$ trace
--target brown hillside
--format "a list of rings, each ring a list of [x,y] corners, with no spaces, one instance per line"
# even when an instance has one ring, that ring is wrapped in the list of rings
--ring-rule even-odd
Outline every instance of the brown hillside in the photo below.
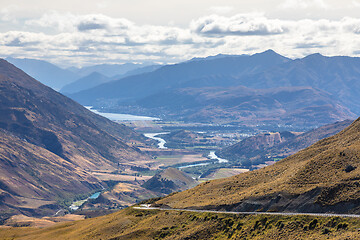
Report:
[[[199,208],[220,209],[250,211],[255,210],[268,211],[266,210],[283,211],[316,212],[360,212],[359,204],[360,200],[360,118],[346,129],[334,136],[320,141],[306,149],[271,166],[254,171],[245,173],[229,178],[216,180],[199,185],[192,189],[169,196],[157,202],[159,204],[165,204],[175,208]]]
[[[250,165],[257,162],[261,163],[269,157],[287,157],[315,143],[320,140],[338,133],[350,125],[352,123],[351,119],[342,121],[326,125],[301,134],[294,134],[290,132],[282,132],[261,134],[247,138],[235,144],[220,150],[216,153],[223,158],[235,161],[239,161],[244,165],[247,161]]]
[[[56,202],[57,198],[68,198],[75,194],[86,193],[94,189],[101,189],[100,181],[70,162],[43,148],[25,141],[2,130],[0,130],[0,206],[0,210],[6,211],[10,209],[15,213],[15,209],[21,208],[22,213],[30,215],[41,215],[53,212],[46,208],[39,209],[40,206],[46,205],[51,208],[56,208]]]
[[[91,112],[77,103],[35,80],[4,60],[0,60],[0,165],[1,169],[0,186],[1,196],[0,203],[2,209],[6,209],[21,206],[28,210],[34,208],[28,200],[37,201],[35,209],[43,205],[49,205],[46,201],[53,201],[78,194],[88,193],[100,188],[101,181],[90,175],[92,171],[104,170],[112,171],[117,168],[118,163],[131,165],[144,163],[150,158],[135,147],[128,144],[143,145],[146,139],[123,125],[118,124]],[[38,202],[45,200],[44,204]]]

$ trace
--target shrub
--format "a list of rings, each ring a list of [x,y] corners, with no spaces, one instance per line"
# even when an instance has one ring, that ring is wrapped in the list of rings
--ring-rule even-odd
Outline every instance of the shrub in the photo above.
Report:
[[[312,230],[316,228],[318,222],[317,219],[314,219],[314,220],[310,222],[309,226],[309,230]]]

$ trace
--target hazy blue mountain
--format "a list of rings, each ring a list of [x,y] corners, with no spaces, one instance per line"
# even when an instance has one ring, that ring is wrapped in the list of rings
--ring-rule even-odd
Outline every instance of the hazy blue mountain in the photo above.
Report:
[[[117,75],[112,77],[113,80],[118,80],[118,79],[130,76],[137,75],[154,71],[163,66],[161,65],[149,65],[151,66],[147,66],[134,69],[129,71],[124,74]]]
[[[95,87],[104,83],[120,79],[125,77],[144,73],[149,72],[156,70],[162,66],[160,65],[152,65],[144,67],[138,68],[137,68],[133,70],[129,71],[124,74],[117,75],[112,77],[108,77],[102,74],[97,72],[93,72],[90,74],[86,76],[79,79],[78,80],[63,87],[60,91],[61,92],[65,94],[72,94],[78,92]]]
[[[354,119],[356,116],[352,113],[330,94],[324,91],[311,88],[312,87],[289,87],[266,89],[252,89],[241,86],[224,88],[220,87],[192,88],[185,88],[165,90],[156,94],[146,97],[131,104],[114,107],[113,110],[123,112],[138,114],[156,114],[160,117],[166,116],[167,119],[173,119],[193,122],[232,123],[236,123],[250,125],[258,124],[283,125],[306,127],[310,126],[314,127],[337,121],[348,119]]]
[[[103,64],[84,67],[80,68],[76,68],[72,67],[68,69],[77,74],[81,76],[86,76],[94,72],[97,72],[108,77],[113,77],[117,75],[123,75],[130,71],[134,70],[138,68],[144,67],[146,65],[142,64],[127,63],[123,64]]]
[[[127,101],[144,97],[158,92],[165,89],[180,87],[183,84],[195,79],[214,75],[235,76],[240,76],[246,74],[258,73],[271,68],[277,65],[290,61],[290,59],[284,57],[269,49],[268,51],[250,56],[245,55],[216,58],[211,60],[199,60],[164,66],[159,69],[152,72],[123,78],[119,80],[108,83],[71,95],[72,98],[83,104],[87,104],[94,105],[99,98],[106,103],[106,100]],[[218,86],[228,85],[226,82],[219,82]],[[237,85],[233,83],[231,85]]]
[[[23,58],[25,59],[15,58],[10,57],[5,59],[22,70],[29,75],[44,84],[56,90],[60,89],[64,86],[78,79],[79,77],[78,75],[70,71],[60,68],[55,65],[48,62],[41,60]]]
[[[93,72],[87,76],[81,78],[76,81],[69,84],[61,88],[60,92],[63,93],[73,93],[77,92],[94,87],[103,83],[105,83],[111,81],[111,78],[105,76],[97,72]]]
[[[327,91],[342,102],[346,106],[350,108],[350,110],[359,115],[360,113],[360,58],[348,57],[326,57],[319,54],[313,54],[301,59],[295,60],[275,67],[261,73],[254,74],[250,76],[243,77],[239,79],[239,83],[250,88],[269,88],[289,86],[309,86]]]
[[[250,123],[255,119],[260,119],[264,122],[275,124],[277,120],[284,124],[292,123],[315,126],[354,117],[360,113],[360,58],[344,57],[326,57],[319,54],[313,54],[301,59],[292,60],[282,57],[273,51],[269,50],[255,55],[227,56],[221,55],[162,67],[152,72],[128,77],[71,95],[76,100],[82,103],[128,113],[155,114],[161,114],[163,118],[178,118],[187,121],[216,121],[220,119],[228,120],[242,118]],[[222,90],[228,92],[236,86],[245,86],[252,89],[266,89],[270,88],[271,94],[277,89],[285,87],[299,87],[311,90],[311,94],[303,94],[293,90],[279,94],[276,98],[247,90],[246,96],[241,99],[234,94],[228,94],[233,98],[226,98],[228,104],[238,104],[232,108],[223,103],[212,103],[217,97],[203,98],[223,94],[218,88],[230,88]],[[196,92],[202,96],[201,101],[197,98],[190,92]],[[265,116],[270,116],[268,121]],[[192,105],[198,105],[197,109]],[[214,89],[219,92],[213,93]]]

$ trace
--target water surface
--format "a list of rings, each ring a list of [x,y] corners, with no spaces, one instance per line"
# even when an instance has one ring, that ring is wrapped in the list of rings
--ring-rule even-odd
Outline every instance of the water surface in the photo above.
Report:
[[[163,139],[159,137],[156,136],[164,134],[169,134],[169,132],[163,132],[161,133],[145,133],[144,136],[157,141],[159,142],[158,144],[158,148],[161,149],[167,149],[167,147],[165,147],[166,141]]]
[[[146,121],[161,120],[158,118],[150,117],[146,116],[142,116],[127,114],[112,113],[100,112],[94,109],[92,109],[92,106],[86,106],[86,108],[93,112],[109,119],[109,120],[116,121]]]

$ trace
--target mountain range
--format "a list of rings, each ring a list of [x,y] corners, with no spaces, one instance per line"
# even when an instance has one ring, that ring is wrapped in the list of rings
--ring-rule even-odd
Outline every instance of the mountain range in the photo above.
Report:
[[[352,57],[326,57],[319,54],[313,54],[301,59],[291,60],[280,55],[271,50],[265,52],[252,55],[229,56],[225,55],[216,56],[211,58],[195,59],[177,64],[164,66],[154,71],[138,75],[127,77],[69,95],[71,97],[82,104],[94,106],[108,111],[135,114],[146,114],[152,116],[161,115],[162,118],[172,120],[176,118],[187,121],[213,122],[213,120],[228,124],[230,119],[237,121],[235,115],[244,118],[241,114],[249,116],[245,120],[253,121],[259,118],[258,113],[267,105],[277,106],[278,111],[271,111],[270,121],[280,119],[280,124],[285,124],[293,121],[308,124],[312,122],[311,128],[340,120],[353,119],[360,109],[358,105],[360,93],[359,92],[360,60]],[[217,100],[217,94],[224,96],[224,92],[235,93],[235,88],[240,96],[247,96],[243,98],[229,95],[227,101],[244,107],[228,106],[230,105]],[[300,88],[307,89],[307,95],[298,94]],[[248,88],[247,95],[239,91],[239,90]],[[263,119],[261,124],[267,124],[268,119]],[[317,122],[312,121],[316,119],[324,119]],[[281,97],[278,93],[283,89]],[[289,93],[284,93],[286,88]],[[323,100],[326,94],[327,100]],[[296,106],[296,102],[302,103]],[[214,98],[209,99],[212,94]]]
[[[238,76],[242,74],[259,72],[285,62],[291,60],[279,55],[272,51],[268,51],[263,53],[257,54],[250,56],[245,55],[216,58],[212,60],[196,61],[192,61],[171,65],[164,66],[152,72],[134,76],[127,77],[110,83],[103,84],[94,88],[70,95],[74,100],[86,105],[93,105],[102,99],[114,99],[121,102],[142,98],[166,89],[175,88],[194,80],[202,77],[215,75]]]

